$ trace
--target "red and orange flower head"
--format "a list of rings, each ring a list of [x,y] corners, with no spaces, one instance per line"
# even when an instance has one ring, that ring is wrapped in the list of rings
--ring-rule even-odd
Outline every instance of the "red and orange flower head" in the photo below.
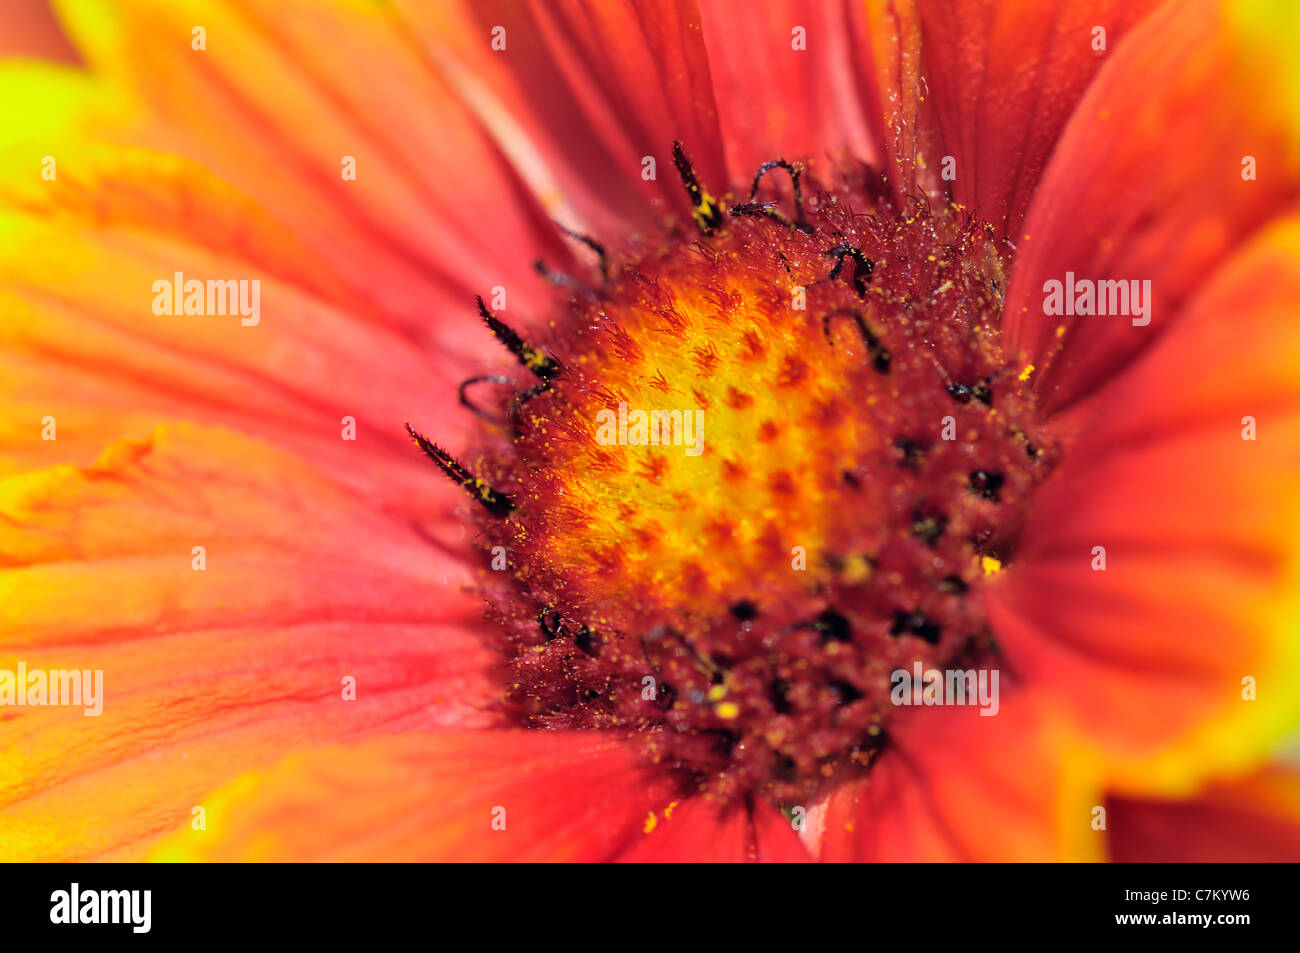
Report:
[[[824,0],[438,0],[430,3],[78,0],[7,5],[0,82],[0,596],[0,858],[677,860],[1300,859],[1300,495],[1300,21],[1284,0]]]

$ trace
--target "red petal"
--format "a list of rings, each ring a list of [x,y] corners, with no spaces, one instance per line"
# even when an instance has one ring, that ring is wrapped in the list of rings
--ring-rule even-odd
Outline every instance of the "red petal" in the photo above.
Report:
[[[858,3],[840,0],[810,4],[796,0],[776,0],[756,7],[751,0],[702,0],[704,36],[716,93],[732,183],[747,184],[762,163],[780,157],[820,160],[847,152],[855,159],[879,163],[879,128],[872,129],[862,91],[870,86],[871,76],[861,74],[861,53],[855,42],[866,33]],[[794,29],[803,29],[803,49],[795,49]]]
[[[790,821],[778,810],[766,802],[755,803],[752,813],[752,821],[755,844],[755,859],[760,862],[809,862],[812,858],[800,837],[796,834]]]
[[[1047,161],[1082,93],[1110,53],[1093,51],[1094,29],[1102,28],[1107,51],[1114,49],[1122,36],[1157,4],[1157,0],[920,0],[923,29],[924,82],[928,85],[945,152],[955,158],[955,178],[947,180],[953,197],[1005,233],[1016,235]],[[930,164],[938,164],[940,156],[929,156]]]
[[[888,745],[869,766],[842,780],[829,796],[822,814],[818,858],[827,861],[1031,861],[1092,859],[1101,849],[1101,842],[1090,830],[1090,812],[1098,797],[1089,764],[1051,716],[1051,707],[1040,697],[1002,687],[997,715],[981,716],[975,708],[928,708],[902,711],[890,724]]]
[[[1120,862],[1300,862],[1300,776],[1294,768],[1273,767],[1235,782],[1214,784],[1187,801],[1158,801],[1114,797],[1108,802],[1108,821],[1111,859]]]
[[[742,805],[721,806],[704,796],[698,795],[684,799],[667,811],[660,812],[653,821],[649,815],[643,827],[643,833],[619,859],[630,862],[745,862],[753,855],[749,811]]]
[[[705,188],[721,194],[727,184],[719,127],[698,12],[692,0],[565,0],[521,3],[510,0],[456,0],[447,4],[405,3],[400,8],[431,57],[521,167],[534,169],[533,178],[555,181],[561,193],[547,198],[572,204],[569,225],[608,235],[620,234],[629,222],[650,224],[669,207],[689,212],[689,203],[672,163],[672,141],[681,140]],[[644,157],[655,158],[655,178],[643,179]],[[494,31],[503,30],[505,49],[492,49]]]
[[[864,94],[872,107],[868,119],[872,126],[880,130],[881,146],[886,162],[886,174],[900,200],[911,201],[919,193],[932,198],[942,193],[936,159],[943,155],[932,103],[927,101],[922,79],[924,71],[921,15],[912,0],[867,0],[867,31],[863,42],[869,53],[864,57],[871,80],[864,85]]]

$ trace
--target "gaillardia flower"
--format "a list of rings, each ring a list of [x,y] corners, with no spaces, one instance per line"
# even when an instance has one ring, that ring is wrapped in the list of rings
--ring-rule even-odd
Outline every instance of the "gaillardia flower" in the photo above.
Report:
[[[69,53],[52,33],[0,68],[0,349],[0,606],[0,855],[7,859],[1019,860],[1300,858],[1294,738],[1300,723],[1300,84],[1297,12],[1282,0],[824,0],[467,0],[287,3],[79,0],[56,5]]]

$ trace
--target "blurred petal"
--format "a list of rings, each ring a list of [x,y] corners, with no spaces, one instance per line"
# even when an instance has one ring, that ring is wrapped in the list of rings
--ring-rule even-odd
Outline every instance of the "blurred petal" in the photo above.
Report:
[[[1177,329],[1154,343],[1142,360],[1098,396],[1095,417],[1041,490],[1012,563],[990,592],[996,633],[1017,673],[1051,692],[1102,750],[1121,791],[1182,794],[1208,773],[1244,770],[1259,761],[1300,718],[1300,552],[1294,539],[1300,516],[1300,323],[1294,319],[1300,297],[1300,217],[1271,227],[1229,260],[1206,289],[1192,301]],[[1105,547],[1105,571],[1093,571],[1097,546]],[[1257,687],[1258,701],[1244,698],[1247,677]],[[1242,439],[1250,427],[1257,427],[1257,439]]]
[[[29,57],[73,64],[78,63],[78,56],[54,16],[48,0],[7,0],[0,8],[0,57]]]
[[[136,857],[151,839],[187,820],[203,793],[250,768],[269,763],[298,746],[386,731],[490,722],[486,709],[499,692],[488,670],[496,658],[476,638],[482,612],[476,600],[458,591],[456,562],[439,555],[406,525],[380,515],[359,499],[286,454],[222,430],[187,427],[160,428],[148,441],[119,441],[86,470],[57,467],[0,480],[0,670],[102,670],[102,714],[87,717],[82,707],[6,707],[0,710],[0,843],[6,860]],[[355,678],[355,701],[344,700],[345,678]]]
[[[743,805],[720,805],[705,796],[698,795],[684,799],[654,824],[648,818],[641,835],[619,859],[628,862],[744,862],[752,858],[751,831],[749,812]]]
[[[443,3],[401,2],[398,8],[432,61],[474,110],[533,186],[561,216],[603,238],[615,238],[631,223],[648,226],[669,209],[687,213],[690,206],[672,162],[671,143],[681,140],[705,188],[720,195],[728,185],[707,54],[694,0],[452,0]],[[646,157],[654,158],[654,178],[645,178]]]
[[[1261,5],[1272,15],[1248,19],[1243,2],[1191,1],[1165,5],[1142,22],[1120,44],[1096,78],[1062,136],[1025,222],[1004,310],[1011,352],[1022,348],[1037,368],[1033,380],[1048,412],[1057,412],[1091,393],[1177,325],[1188,301],[1239,245],[1300,197],[1300,122],[1293,99],[1271,90],[1288,88],[1300,71],[1293,54],[1274,38],[1300,33],[1300,7],[1285,2]],[[1124,316],[1053,316],[1045,314],[1045,281],[1067,281],[1067,271],[1084,280],[1150,280],[1149,326],[1135,326]],[[1243,179],[1247,157],[1257,164],[1257,179]]]
[[[608,861],[639,836],[647,814],[671,800],[661,775],[647,775],[638,770],[635,750],[604,733],[516,730],[412,733],[298,753],[266,771],[245,776],[207,798],[207,830],[180,829],[152,854],[155,860],[262,861]]]
[[[879,163],[880,120],[863,96],[873,79],[863,67],[856,40],[865,34],[861,6],[856,0],[834,0],[812,4],[795,0],[770,0],[759,7],[749,0],[701,0],[704,34],[719,110],[732,183],[747,185],[759,166],[770,159],[808,157],[818,162],[846,153],[859,160]]]
[[[369,316],[395,324],[415,336],[437,333],[449,316],[461,332],[473,323],[472,295],[498,285],[509,288],[520,306],[544,293],[531,264],[538,255],[563,264],[567,249],[508,160],[414,43],[390,7],[361,0],[286,0],[270,15],[263,4],[238,0],[72,0],[58,4],[60,15],[93,72],[126,90],[143,107],[129,127],[107,126],[97,132],[101,139],[185,155],[245,192],[307,244],[321,271],[328,271],[370,302]],[[355,178],[344,178],[348,156],[355,160]]]
[[[1108,804],[1110,860],[1121,862],[1255,862],[1294,863],[1300,860],[1300,776],[1294,768],[1272,767],[1235,782],[1215,784],[1185,801],[1143,800],[1119,797],[1111,798]]]
[[[58,152],[57,179],[48,182],[31,172],[0,180],[0,403],[0,473],[90,459],[106,442],[124,434],[142,436],[162,421],[183,418],[234,427],[294,448],[328,472],[377,501],[425,519],[447,500],[445,481],[414,451],[400,425],[408,416],[419,423],[438,406],[439,439],[451,442],[476,423],[464,409],[454,407],[455,383],[489,360],[497,367],[509,358],[486,331],[461,336],[463,345],[431,353],[398,331],[373,322],[367,303],[339,284],[304,245],[247,197],[186,160],[136,150],[70,145]],[[171,313],[179,304],[168,291],[159,309],[157,281],[170,290],[178,273],[185,280],[243,281],[249,294],[216,314]],[[245,317],[238,306],[251,303],[256,281],[258,313]],[[56,421],[58,441],[49,441],[45,421]]]
[[[1005,687],[1010,678],[1003,670],[997,715],[983,716],[973,706],[905,710],[889,725],[889,743],[867,768],[857,768],[832,791],[822,810],[818,858],[827,861],[1000,861],[1049,861],[1098,859],[1103,844],[1091,827],[1092,808],[1099,803],[1094,768],[1058,723],[1044,698]]]

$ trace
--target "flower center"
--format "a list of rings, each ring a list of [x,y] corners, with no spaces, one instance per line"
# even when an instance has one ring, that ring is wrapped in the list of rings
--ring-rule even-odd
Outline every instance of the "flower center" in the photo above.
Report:
[[[524,725],[613,730],[641,739],[647,758],[726,798],[756,794],[781,802],[800,798],[849,759],[865,764],[884,741],[894,709],[890,677],[896,670],[997,667],[979,590],[982,579],[1012,557],[1021,514],[1056,453],[1039,432],[1026,382],[1033,369],[1006,363],[997,332],[1008,251],[984,224],[963,210],[898,209],[865,172],[811,184],[798,166],[768,164],[746,200],[725,206],[702,191],[679,152],[679,163],[696,206],[695,221],[666,225],[663,236],[600,253],[604,280],[596,287],[578,286],[544,340],[526,344],[484,307],[484,318],[535,378],[512,395],[468,470],[418,436],[421,446],[484,505],[482,542],[496,562],[482,577],[509,667],[506,707]],[[780,167],[794,186],[778,191],[762,175]]]

